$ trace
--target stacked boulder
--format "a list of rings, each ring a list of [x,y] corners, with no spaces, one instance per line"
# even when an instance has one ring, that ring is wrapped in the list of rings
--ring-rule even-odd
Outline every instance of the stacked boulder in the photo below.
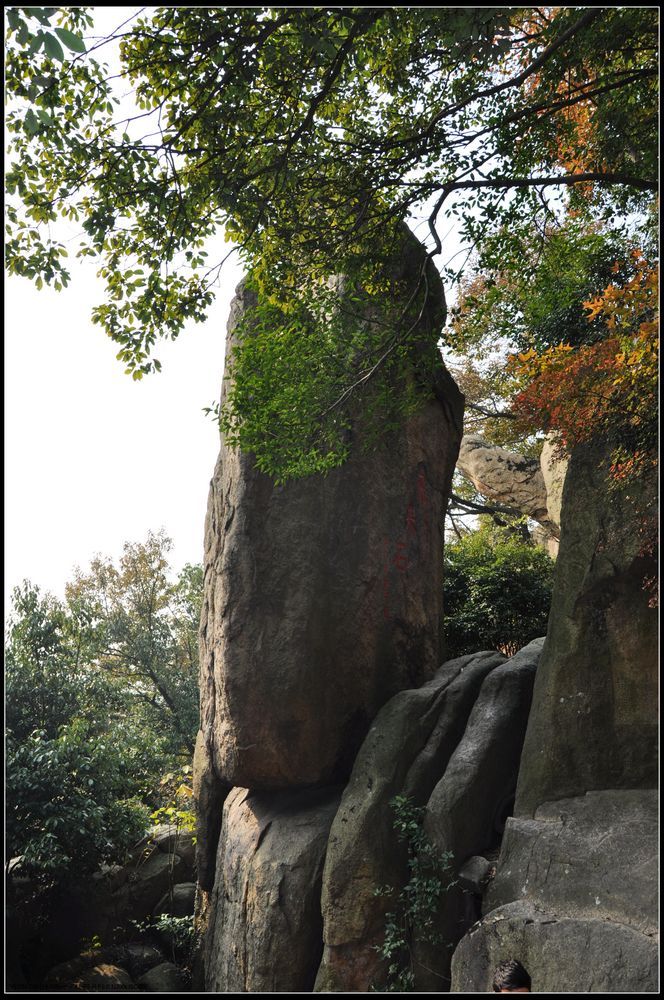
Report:
[[[210,490],[205,536],[205,576],[201,634],[201,723],[194,767],[199,816],[198,928],[205,927],[205,986],[210,992],[312,990],[323,947],[320,907],[321,882],[330,826],[358,751],[377,712],[396,692],[428,682],[438,668],[442,593],[443,518],[462,431],[462,397],[442,364],[421,387],[422,405],[370,455],[362,450],[360,428],[354,428],[349,461],[329,474],[279,486],[257,469],[251,457],[222,446]],[[404,228],[398,232],[391,274],[396,294],[386,299],[385,318],[396,318],[425,266],[430,295],[418,321],[422,342],[434,343],[444,319],[442,286],[420,243]],[[230,313],[226,356],[236,340],[238,323],[257,301],[246,285],[240,285]]]

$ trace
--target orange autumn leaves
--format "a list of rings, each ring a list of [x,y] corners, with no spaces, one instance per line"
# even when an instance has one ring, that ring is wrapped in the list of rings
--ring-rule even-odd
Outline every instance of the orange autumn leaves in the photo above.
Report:
[[[574,348],[564,342],[539,354],[534,350],[512,356],[509,363],[512,373],[523,386],[514,399],[511,407],[527,429],[543,428],[558,433],[561,447],[567,450],[580,443],[603,437],[614,441],[611,474],[616,483],[632,480],[655,463],[657,443],[658,305],[658,266],[650,264],[637,249],[633,254],[633,276],[623,285],[609,284],[600,295],[584,303],[589,320],[601,318],[608,334],[604,340]]]

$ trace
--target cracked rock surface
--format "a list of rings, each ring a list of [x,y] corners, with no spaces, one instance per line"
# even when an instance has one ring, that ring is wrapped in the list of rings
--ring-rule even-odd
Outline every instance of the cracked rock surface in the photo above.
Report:
[[[295,992],[312,990],[322,951],[322,918],[320,912],[321,880],[329,829],[338,806],[341,789],[298,790],[272,793],[252,792],[243,788],[234,788],[225,800],[206,943],[205,972],[206,992]]]
[[[596,790],[583,796],[546,803],[537,809],[534,819],[512,817],[507,820],[498,869],[485,898],[485,912],[519,898],[554,914],[595,919],[602,918],[630,926],[646,934],[656,932],[658,924],[656,874],[658,862],[657,822],[658,805],[657,790]]]
[[[517,958],[531,974],[533,992],[656,992],[658,988],[658,790],[602,790],[543,804],[533,818],[511,817],[507,822],[495,878],[490,882],[483,901],[484,918],[460,941],[452,960],[452,992],[489,992],[495,965],[508,958]]]
[[[515,901],[492,912],[463,938],[452,958],[452,992],[489,993],[495,968],[505,958],[515,958],[523,964],[532,977],[532,992],[552,993],[619,992],[658,992],[658,950],[656,941],[630,927],[605,921],[565,917],[557,919],[528,902]]]

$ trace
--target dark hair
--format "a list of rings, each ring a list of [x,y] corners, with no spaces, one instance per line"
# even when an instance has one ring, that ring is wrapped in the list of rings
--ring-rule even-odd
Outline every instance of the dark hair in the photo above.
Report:
[[[499,992],[502,990],[511,990],[526,987],[529,991],[531,988],[531,978],[519,961],[513,959],[509,959],[500,963],[497,967],[495,971],[493,983],[493,992]]]

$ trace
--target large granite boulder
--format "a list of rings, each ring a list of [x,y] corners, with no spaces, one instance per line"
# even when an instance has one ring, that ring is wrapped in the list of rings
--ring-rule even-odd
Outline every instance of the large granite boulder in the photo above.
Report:
[[[167,915],[178,918],[193,916],[195,907],[195,895],[196,887],[195,883],[186,882],[175,885],[161,898],[154,911],[154,916]]]
[[[546,803],[537,809],[534,818],[510,817],[507,822],[497,872],[486,893],[484,905],[485,912],[518,899],[535,905],[551,913],[573,917],[608,920],[633,927],[645,934],[657,933],[658,926],[658,891],[656,875],[658,863],[658,799],[657,790],[596,790],[583,796]]]
[[[460,942],[452,961],[454,992],[488,991],[496,964],[507,958],[517,958],[529,970],[536,992],[651,992],[657,990],[658,929],[658,803],[656,790],[598,790],[582,796],[546,803],[538,808],[534,818],[508,818],[496,874],[484,896],[485,918]]]
[[[152,827],[150,831],[150,840],[156,846],[158,850],[166,854],[179,856],[187,868],[181,874],[193,874],[195,859],[195,849],[196,837],[193,831],[183,828],[176,824],[163,823]]]
[[[205,947],[205,988],[207,992],[311,992],[322,952],[322,920],[320,910],[321,879],[330,827],[339,803],[340,790],[320,789],[262,793],[236,788],[226,798],[219,845],[215,886],[212,894]]]
[[[467,888],[467,863],[472,859],[488,867],[484,853],[495,853],[500,844],[507,816],[512,812],[519,765],[536,671],[544,640],[540,638],[534,640],[507,661],[495,667],[484,680],[462,737],[429,799],[424,818],[424,828],[429,840],[441,855],[448,855],[456,883],[449,886],[438,906],[436,924],[440,942],[434,944],[425,940],[414,941],[413,964],[416,986],[420,992],[449,991],[452,948],[481,915],[481,896]]]
[[[137,984],[143,991],[165,993],[173,992],[180,993],[187,991],[182,973],[173,963],[164,962],[149,970],[139,979]]]
[[[539,638],[532,641],[510,659],[493,670],[484,682],[467,724],[465,732],[428,802],[425,818],[425,830],[432,842],[442,851],[451,851],[458,867],[471,856],[476,855],[500,842],[506,818],[512,811],[521,755],[536,672],[544,641]]]
[[[547,637],[536,681],[517,790],[516,814],[531,817],[540,803],[606,788],[654,787],[657,783],[658,688],[657,609],[652,606],[643,580],[657,575],[653,557],[645,549],[640,529],[644,513],[657,495],[654,475],[620,492],[608,488],[606,446],[594,447],[578,446],[571,458],[564,486],[560,543]]]
[[[549,525],[550,521],[547,505],[547,490],[539,461],[491,444],[478,435],[466,435],[462,439],[456,466],[475,486],[480,493],[488,498],[527,515],[541,523]],[[555,525],[551,524],[551,529],[555,534]]]
[[[76,988],[84,992],[134,992],[134,983],[127,971],[119,966],[104,963],[96,966],[82,973],[76,984]]]
[[[352,430],[351,456],[343,468],[279,486],[256,468],[252,456],[222,446],[211,485],[205,531],[205,578],[201,630],[201,732],[217,779],[232,785],[268,790],[292,787],[335,784],[347,778],[357,751],[376,712],[395,692],[427,681],[438,667],[442,590],[443,517],[461,435],[462,397],[441,362],[421,388],[422,406],[370,454],[363,450],[360,422]],[[429,298],[418,321],[423,343],[434,343],[444,315],[442,288],[435,267],[428,265]],[[405,230],[394,257],[393,278],[412,287],[424,264],[424,248]],[[227,354],[233,345],[238,321],[256,302],[253,292],[240,285],[229,319]],[[385,316],[394,319],[403,311],[405,300],[386,297]]]
[[[376,887],[389,885],[399,890],[408,877],[406,846],[397,839],[390,800],[397,795],[409,796],[417,805],[424,805],[464,732],[466,722],[486,676],[505,659],[497,652],[484,652],[455,659],[442,666],[432,680],[418,689],[400,692],[383,707],[372,724],[359,753],[331,829],[323,878],[322,903],[325,950],[316,981],[316,992],[366,991],[379,983],[385,972],[376,949],[384,940],[385,914],[392,904],[385,895],[376,896]]]
[[[605,921],[564,917],[557,918],[528,902],[516,901],[492,911],[485,919],[465,936],[455,951],[452,961],[452,993],[491,993],[495,967],[506,958],[518,959],[532,977],[532,993],[633,993],[658,991],[658,950],[656,941],[631,928]]]

